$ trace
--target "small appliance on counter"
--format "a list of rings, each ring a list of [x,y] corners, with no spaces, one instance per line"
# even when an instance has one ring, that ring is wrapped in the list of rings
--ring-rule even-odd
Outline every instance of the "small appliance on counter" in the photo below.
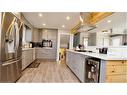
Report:
[[[29,47],[36,48],[34,47],[38,47],[42,48],[42,43],[40,42],[30,42],[31,46]]]
[[[107,54],[108,48],[99,48],[99,53],[103,54]]]
[[[74,50],[84,50],[84,45],[78,44],[80,45],[76,46],[76,49]]]
[[[50,40],[42,40],[42,47],[52,47],[52,41]]]

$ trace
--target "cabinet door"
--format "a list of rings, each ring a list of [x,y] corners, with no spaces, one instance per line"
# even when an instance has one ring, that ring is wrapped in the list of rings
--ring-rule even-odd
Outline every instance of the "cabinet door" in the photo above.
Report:
[[[26,68],[26,65],[27,61],[26,63],[27,59],[26,61],[27,57],[26,59],[26,53],[28,52],[24,51],[22,53],[22,70]]]
[[[106,82],[109,83],[123,83],[127,82],[127,75],[121,75],[117,76],[119,75],[116,75],[112,76],[106,76]]]
[[[84,82],[84,75],[85,75],[84,71],[85,67],[84,68],[85,62],[84,64],[85,58],[85,56],[83,55],[71,52],[67,52],[67,64],[74,73],[79,79],[81,82]]]
[[[121,66],[119,65],[125,66],[126,65],[127,67],[127,61],[108,61],[107,66]]]
[[[74,58],[75,60],[74,55],[74,54],[70,52],[67,52],[67,64],[71,69],[74,73],[74,66],[73,66],[75,61]]]
[[[106,70],[107,68],[106,73],[108,75],[123,75],[127,74],[126,69],[127,71],[127,66],[107,66]]]
[[[32,59],[34,62],[35,58],[35,49],[32,50],[33,54]]]
[[[22,52],[22,71],[24,69],[34,61],[33,58],[33,50],[32,49],[30,50],[26,50]]]
[[[126,61],[108,61],[106,69],[106,82],[110,82],[108,83],[112,82],[116,83],[115,82],[119,83],[120,81],[120,83],[123,82],[127,82],[127,65]]]
[[[79,55],[78,53],[77,57],[78,61],[77,59],[76,68],[76,73],[77,77],[81,80],[80,81],[84,82],[84,67],[85,69],[84,64],[85,59],[84,55]]]
[[[42,39],[48,40],[47,39],[48,37],[48,33],[47,29],[43,29],[42,34]]]

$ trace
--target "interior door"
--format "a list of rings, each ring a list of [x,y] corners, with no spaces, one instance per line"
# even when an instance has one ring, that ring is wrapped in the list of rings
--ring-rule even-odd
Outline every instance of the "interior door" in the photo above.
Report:
[[[2,26],[1,41],[2,39],[1,44],[1,60],[4,61],[12,60],[16,59],[15,60],[19,57],[21,56],[21,52],[22,40],[22,24],[19,19],[12,14],[13,13],[6,12],[2,14]]]

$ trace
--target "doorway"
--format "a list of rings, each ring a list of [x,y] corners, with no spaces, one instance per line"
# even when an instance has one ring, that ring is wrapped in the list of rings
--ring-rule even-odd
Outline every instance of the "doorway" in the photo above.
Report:
[[[66,49],[69,49],[69,46],[70,42],[69,44],[70,40],[70,35],[61,35],[60,38],[60,47],[59,56],[59,60],[62,64],[65,63],[66,57]]]
[[[73,34],[67,33],[59,33],[58,36],[58,48],[57,57],[57,61],[62,64],[64,64],[66,60],[66,50],[68,49],[72,49],[73,47]]]

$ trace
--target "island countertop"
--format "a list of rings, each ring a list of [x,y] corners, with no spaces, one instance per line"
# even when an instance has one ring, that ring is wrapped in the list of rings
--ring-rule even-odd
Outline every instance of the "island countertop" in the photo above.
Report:
[[[92,52],[80,52],[68,49],[67,52],[71,52],[84,55],[97,58],[104,60],[127,60],[127,56],[115,55],[107,54],[103,54]]]
[[[54,48],[47,47],[39,48],[41,47],[37,47],[35,48],[22,48],[22,51],[35,49],[52,49]]]

